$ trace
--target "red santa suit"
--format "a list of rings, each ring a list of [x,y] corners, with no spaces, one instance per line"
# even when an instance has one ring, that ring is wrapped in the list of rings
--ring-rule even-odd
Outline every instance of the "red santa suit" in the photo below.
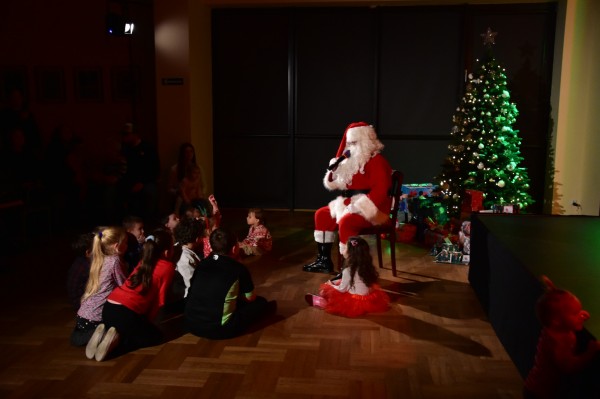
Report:
[[[388,193],[392,183],[391,178],[392,170],[388,162],[380,153],[384,145],[378,140],[374,128],[363,122],[350,124],[346,131],[337,155],[329,164],[332,165],[345,154],[346,158],[336,167],[326,173],[323,180],[325,188],[331,191],[339,190],[340,195],[326,206],[317,210],[315,214],[315,240],[319,243],[334,243],[336,227],[339,233],[340,248],[341,254],[345,253],[347,239],[353,235],[357,235],[361,229],[389,222],[389,214],[391,206],[391,198]]]

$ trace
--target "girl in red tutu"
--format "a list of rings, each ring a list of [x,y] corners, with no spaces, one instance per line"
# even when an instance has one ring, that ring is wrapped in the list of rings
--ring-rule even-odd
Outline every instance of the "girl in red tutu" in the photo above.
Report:
[[[388,296],[376,283],[378,279],[378,273],[374,266],[368,243],[362,238],[357,236],[348,238],[346,264],[343,270],[341,279],[333,281],[329,280],[321,285],[319,295],[306,294],[305,298],[309,305],[321,308],[330,313],[348,317],[356,317],[368,313],[388,311],[390,300]]]

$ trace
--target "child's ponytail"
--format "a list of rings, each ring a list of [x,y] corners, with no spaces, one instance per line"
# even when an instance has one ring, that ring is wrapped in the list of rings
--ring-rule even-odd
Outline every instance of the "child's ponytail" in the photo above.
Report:
[[[96,293],[100,287],[100,275],[105,257],[114,254],[113,248],[115,244],[119,243],[126,238],[125,230],[119,227],[110,227],[101,226],[93,230],[93,237],[90,273],[82,299],[83,300]]]
[[[348,239],[347,244],[348,257],[347,260],[347,265],[350,269],[351,278],[349,286],[354,287],[354,276],[356,272],[368,287],[377,282],[379,275],[377,271],[373,265],[373,261],[367,241],[358,236],[353,236]]]
[[[154,269],[158,261],[162,258],[165,251],[170,251],[173,247],[173,238],[171,233],[164,229],[158,229],[146,238],[142,251],[142,258],[140,264],[132,275],[128,278],[127,285],[131,288],[135,288],[141,285],[141,294],[144,294],[151,286]]]

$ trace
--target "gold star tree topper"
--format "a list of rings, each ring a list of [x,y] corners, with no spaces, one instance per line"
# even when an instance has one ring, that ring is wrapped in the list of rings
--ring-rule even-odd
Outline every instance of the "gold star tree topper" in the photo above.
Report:
[[[495,37],[496,37],[498,33],[493,31],[488,27],[486,32],[480,35],[483,39],[483,44],[487,46],[491,46],[491,45],[495,44]]]

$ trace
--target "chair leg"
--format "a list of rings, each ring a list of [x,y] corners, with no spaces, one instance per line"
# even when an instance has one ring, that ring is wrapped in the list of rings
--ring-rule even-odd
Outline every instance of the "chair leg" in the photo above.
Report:
[[[395,278],[397,276],[396,261],[395,249],[396,247],[396,237],[395,232],[394,232],[389,235],[390,252],[391,258],[392,273]]]
[[[377,256],[378,255],[379,268],[383,268],[382,246],[381,238],[379,234],[376,234]]]

